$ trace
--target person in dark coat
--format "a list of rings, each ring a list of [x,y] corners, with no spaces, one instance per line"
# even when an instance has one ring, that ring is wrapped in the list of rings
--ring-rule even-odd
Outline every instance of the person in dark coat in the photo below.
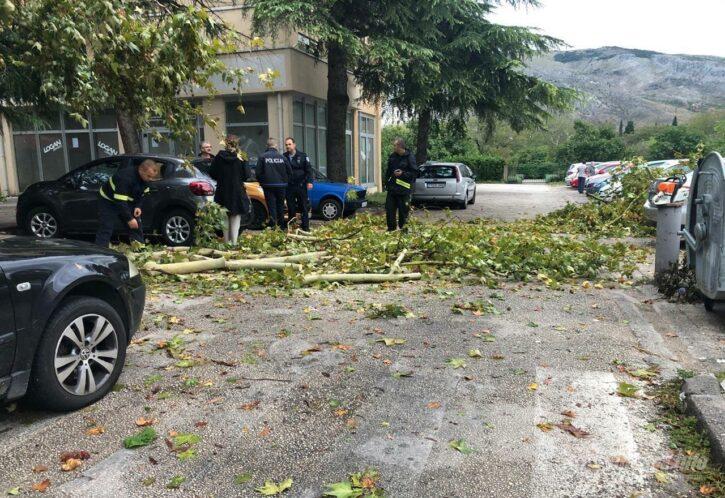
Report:
[[[397,228],[403,228],[407,221],[409,213],[410,198],[413,184],[418,175],[414,156],[405,146],[403,138],[395,138],[394,143],[394,150],[388,159],[385,188],[387,192],[385,208],[386,206],[387,231],[393,231]]]
[[[289,163],[292,171],[292,175],[288,184],[286,193],[287,199],[288,216],[290,221],[296,217],[297,213],[301,213],[301,228],[305,231],[309,231],[310,227],[309,220],[309,213],[310,207],[308,194],[308,190],[313,189],[313,176],[311,163],[307,155],[303,152],[297,149],[295,141],[291,136],[285,139],[285,146],[286,152],[283,154]]]
[[[151,159],[146,159],[138,165],[119,169],[100,189],[98,195],[98,210],[99,224],[95,239],[96,244],[103,247],[108,247],[116,222],[119,218],[128,226],[130,239],[140,244],[144,243],[143,231],[141,223],[142,212],[141,207],[143,196],[149,193],[148,182],[157,180],[160,176],[160,165]]]
[[[228,135],[225,140],[225,149],[220,151],[213,159],[210,168],[210,175],[217,183],[214,201],[226,209],[227,218],[224,230],[224,241],[236,245],[239,233],[242,216],[248,216],[250,211],[250,202],[244,187],[244,182],[249,180],[249,173],[246,160],[242,160],[242,156],[238,148],[238,137],[234,135]]]
[[[267,142],[267,148],[263,154],[259,156],[256,168],[256,176],[263,189],[270,216],[270,227],[283,229],[285,225],[284,216],[284,210],[287,186],[292,175],[290,164],[278,151],[277,146],[277,141],[273,138],[269,138]]]

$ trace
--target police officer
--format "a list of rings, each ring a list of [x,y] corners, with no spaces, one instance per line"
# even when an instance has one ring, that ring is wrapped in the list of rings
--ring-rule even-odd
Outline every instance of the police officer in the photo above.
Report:
[[[274,228],[278,228],[282,229],[285,225],[284,218],[284,207],[286,195],[286,189],[292,175],[291,167],[287,160],[278,152],[277,145],[277,141],[273,138],[269,138],[267,142],[267,148],[263,154],[259,156],[256,168],[256,177],[263,189],[270,216],[270,226]]]
[[[108,247],[115,223],[119,218],[128,226],[131,240],[144,244],[143,232],[140,219],[142,212],[140,207],[143,196],[150,191],[146,183],[158,179],[160,175],[160,165],[151,159],[146,159],[137,166],[128,167],[119,169],[100,189],[98,203],[99,226],[96,234],[95,243],[103,247]]]
[[[302,229],[309,232],[309,205],[308,190],[312,188],[313,177],[311,164],[308,157],[304,152],[297,150],[295,141],[292,137],[285,138],[285,147],[286,151],[284,155],[290,165],[292,173],[287,187],[286,200],[287,198],[288,218],[290,221],[296,216],[298,212],[301,212]]]
[[[385,185],[387,190],[386,205],[386,218],[388,231],[395,231],[396,227],[402,229],[407,221],[409,213],[410,196],[412,189],[413,183],[417,177],[417,170],[414,156],[405,146],[403,138],[396,138],[393,143],[394,149],[388,160]]]

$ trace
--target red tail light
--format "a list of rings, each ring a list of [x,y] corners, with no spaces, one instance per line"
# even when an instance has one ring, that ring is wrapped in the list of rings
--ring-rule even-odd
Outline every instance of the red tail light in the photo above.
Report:
[[[602,168],[602,169],[597,170],[597,174],[603,174],[605,171],[606,170]]]
[[[189,188],[194,195],[201,196],[209,196],[214,194],[214,188],[209,182],[203,181],[194,181],[189,184]]]

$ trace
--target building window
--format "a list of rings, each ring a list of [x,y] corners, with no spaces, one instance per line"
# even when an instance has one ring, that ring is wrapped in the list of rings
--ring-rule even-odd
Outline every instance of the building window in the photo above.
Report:
[[[226,133],[237,135],[239,140],[240,149],[248,154],[250,161],[255,161],[266,149],[266,143],[269,137],[269,129],[267,105],[267,98],[243,99],[241,103],[242,110],[238,100],[226,102]]]
[[[327,157],[326,146],[327,130],[326,126],[327,120],[327,108],[326,103],[312,99],[305,98],[293,101],[293,136],[300,150],[307,154],[313,166],[326,175],[327,169]]]
[[[375,136],[375,121],[373,116],[360,113],[359,124],[360,160],[359,168],[360,176],[360,183],[364,185],[375,184]]]
[[[58,112],[39,118],[43,121],[36,120],[36,125],[13,125],[13,135],[16,167],[19,186],[21,190],[38,181],[54,180],[68,172],[96,158],[118,154],[118,135],[115,112],[111,110],[103,112],[97,116],[87,116],[88,128],[65,112]]]

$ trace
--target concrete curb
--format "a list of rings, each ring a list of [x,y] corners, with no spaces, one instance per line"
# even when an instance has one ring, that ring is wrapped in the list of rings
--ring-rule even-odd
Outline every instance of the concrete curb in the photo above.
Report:
[[[686,380],[682,387],[681,398],[684,403],[687,414],[693,416],[697,419],[697,427],[707,435],[711,445],[711,457],[714,462],[725,468],[725,398],[720,385],[713,374],[704,374]]]

